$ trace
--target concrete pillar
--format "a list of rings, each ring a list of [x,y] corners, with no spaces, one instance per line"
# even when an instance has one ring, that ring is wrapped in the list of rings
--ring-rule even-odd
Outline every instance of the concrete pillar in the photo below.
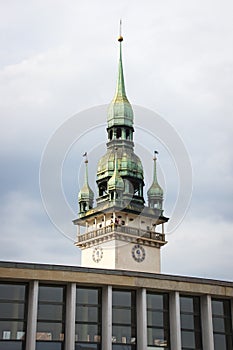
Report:
[[[112,350],[112,288],[111,286],[107,286],[102,289],[102,350]]]
[[[137,320],[137,350],[147,349],[147,316],[146,295],[146,290],[147,289],[144,288],[137,290],[137,300],[136,304]]]
[[[181,337],[180,308],[179,293],[177,292],[173,292],[169,294],[169,299],[170,319],[170,338],[171,350],[181,350]]]
[[[65,350],[74,350],[75,348],[75,320],[76,300],[76,285],[75,283],[71,283],[67,285],[66,304],[66,317],[65,338]]]
[[[28,304],[28,310],[27,327],[26,346],[26,350],[35,350],[36,346],[36,340],[37,320],[38,300],[38,295],[39,285],[38,281],[32,281],[29,283]]]
[[[213,326],[212,317],[212,310],[211,299],[210,295],[203,295],[205,296],[201,296],[201,315],[202,335],[203,349],[208,350],[214,350]]]

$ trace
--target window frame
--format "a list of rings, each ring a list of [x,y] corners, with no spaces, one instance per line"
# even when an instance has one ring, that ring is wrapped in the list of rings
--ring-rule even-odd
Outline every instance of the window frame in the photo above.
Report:
[[[66,305],[67,285],[65,284],[55,284],[39,283],[38,292],[37,314],[36,340],[36,349],[37,349],[39,345],[39,348],[41,343],[43,344],[50,343],[48,344],[54,343],[61,344],[61,349],[63,350],[65,345],[65,338],[66,316]],[[38,324],[43,324],[41,323],[48,324],[61,324],[62,329],[60,334],[60,338],[63,338],[61,339],[37,339],[38,335],[38,333],[43,333],[38,330]],[[60,320],[54,319],[48,319],[38,318],[39,310],[40,305],[48,306],[51,305],[55,305],[62,306],[62,317]],[[57,288],[62,288],[62,301],[40,300],[40,287]]]
[[[181,343],[181,349],[184,350],[202,350],[203,348],[202,332],[201,313],[201,305],[200,296],[196,295],[180,294],[179,298],[180,304],[180,321]],[[182,332],[191,333],[189,334],[193,333],[195,342],[194,348],[182,346]],[[193,301],[193,311],[182,310],[181,299],[183,298],[192,299]],[[192,316],[193,318],[193,328],[186,328],[182,326],[182,315]]]
[[[136,350],[137,346],[137,324],[136,303],[136,290],[128,289],[113,288],[112,291],[112,349],[120,347],[123,349],[124,346],[126,350],[127,349]],[[126,328],[126,327],[130,328],[131,334],[131,341],[127,343],[127,337],[125,340],[126,342],[121,342],[115,341],[115,336],[113,333],[113,327],[122,327]],[[113,316],[114,310],[130,310],[131,314],[131,322],[129,323],[125,323],[113,322]],[[120,305],[114,305],[113,302],[113,294],[114,292],[131,293],[130,300],[130,306],[123,305],[119,304]]]
[[[95,336],[100,337],[98,341],[90,340],[92,341],[76,340],[75,338],[75,349],[80,345],[84,344],[96,345],[96,350],[100,350],[102,345],[102,288],[100,287],[94,287],[76,284],[76,291],[75,312],[75,334],[76,332],[76,326],[81,324],[86,325],[95,325],[97,326],[98,334]],[[97,311],[97,322],[93,321],[78,321],[76,317],[77,315],[77,310],[78,306],[85,307],[96,307]],[[98,292],[97,300],[97,304],[93,303],[85,303],[85,304],[77,302],[77,297],[78,289],[90,290],[94,290]],[[75,336],[76,338],[76,333]]]
[[[19,344],[20,350],[24,350],[26,345],[27,327],[28,305],[28,291],[29,293],[28,283],[26,282],[0,281],[0,287],[1,289],[1,285],[9,286],[23,286],[24,288],[24,295],[22,299],[2,298],[0,300],[0,304],[23,305],[23,317],[0,317],[0,322],[4,322],[15,323],[15,322],[24,324],[23,325],[23,330],[21,331],[17,331],[16,335],[19,332],[23,332],[24,334],[22,339],[17,339],[17,335],[15,339],[3,339],[3,334],[2,336],[2,340],[0,337],[0,344],[5,343],[9,344],[12,343],[16,344],[15,343]],[[12,331],[6,330],[7,333],[7,331],[11,332]]]
[[[213,330],[214,344],[215,346],[215,335],[221,335],[225,337],[226,347],[227,350],[231,350],[233,347],[232,325],[232,319],[231,304],[231,300],[227,299],[213,298],[212,296],[211,300],[212,314]],[[223,315],[217,314],[216,315],[213,311],[213,302],[215,302],[215,301],[224,303],[223,304]],[[219,319],[224,320],[224,331],[218,331],[214,330],[214,319]]]
[[[165,292],[156,292],[148,290],[147,289],[146,296],[146,304],[147,324],[147,347],[151,349],[162,347],[160,348],[168,350],[170,349],[170,324],[169,303],[169,293]],[[162,345],[150,344],[149,342],[148,331],[150,330],[163,330],[164,334],[167,334],[167,344],[166,346]],[[163,315],[163,326],[155,325],[148,325],[148,312],[158,313]],[[154,307],[149,307],[148,304],[148,299],[149,295],[155,295],[162,296],[163,298],[163,306],[162,308]],[[165,320],[167,321],[165,326]],[[164,305],[166,305],[165,309]]]

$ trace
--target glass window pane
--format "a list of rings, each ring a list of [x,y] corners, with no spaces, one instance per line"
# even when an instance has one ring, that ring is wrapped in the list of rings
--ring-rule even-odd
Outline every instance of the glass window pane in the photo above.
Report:
[[[226,339],[225,335],[219,334],[214,334],[214,346],[216,350],[219,349],[223,350],[227,350],[226,343]]]
[[[112,321],[113,323],[124,324],[131,324],[131,313],[132,315],[131,309],[114,309],[114,311],[112,317]]]
[[[218,315],[222,316],[224,315],[224,311],[223,302],[224,301],[212,300],[212,311],[213,315]]]
[[[113,350],[135,350],[136,348],[136,346],[134,345],[129,345],[117,344],[113,344],[112,347]]]
[[[62,350],[62,343],[58,342],[57,343],[51,342],[37,342],[36,345],[36,350]]]
[[[181,328],[186,329],[194,329],[194,319],[193,315],[191,315],[181,314]]]
[[[14,321],[0,321],[0,339],[10,340],[20,339],[24,338],[25,332],[25,327],[26,329],[24,322]]]
[[[151,308],[161,310],[163,310],[164,306],[164,295],[152,294],[147,294],[147,308]]]
[[[131,307],[131,292],[127,291],[113,291],[112,294],[112,302],[113,306],[126,306]]]
[[[213,328],[214,332],[225,332],[225,323],[223,318],[218,318],[214,317],[213,320]]]
[[[163,329],[149,328],[147,329],[148,345],[154,346],[152,345],[161,347],[168,346],[168,332]]]
[[[83,324],[76,324],[75,327],[75,341],[98,342],[100,342],[100,330],[98,326],[99,325],[94,325],[82,323]]]
[[[37,332],[36,337],[38,341],[41,340],[49,341],[56,340],[60,340],[60,341],[64,340],[64,335],[63,324],[61,323],[38,322],[37,325]]]
[[[159,311],[148,311],[147,314],[147,325],[150,326],[156,326],[163,327],[164,325],[164,313]]]
[[[180,308],[181,312],[189,312],[193,313],[194,312],[193,303],[193,298],[191,297],[180,297]]]
[[[13,341],[6,341],[8,342],[4,341],[5,342],[1,341],[0,341],[0,349],[5,350],[22,350],[23,346],[22,342],[17,341],[11,342]]]
[[[130,326],[113,326],[112,329],[112,342],[115,343],[129,343],[129,344],[136,341],[135,336],[135,330]]]
[[[76,309],[76,321],[83,322],[98,322],[98,311],[99,311],[98,307],[82,306],[78,306]]]
[[[19,319],[23,319],[24,317],[24,313],[25,305],[23,304],[16,303],[10,302],[12,303],[5,303],[5,302],[0,304],[0,318],[4,318]]]
[[[195,336],[194,332],[188,331],[182,331],[181,334],[182,343],[182,347],[191,349],[195,349]]]
[[[100,350],[100,345],[96,344],[87,344],[83,343],[83,344],[76,343],[75,346],[75,350],[84,350],[82,349],[89,350]]]
[[[58,302],[63,302],[63,294],[64,288],[55,286],[56,287],[46,286],[40,286],[39,289],[39,301]]]
[[[97,306],[98,302],[98,295],[99,290],[97,289],[78,288],[77,288],[76,293],[76,302],[77,304],[81,304],[85,305],[86,304],[90,304],[94,305],[95,303]]]
[[[13,300],[24,301],[25,297],[25,292],[26,286],[24,285],[20,285],[4,284],[0,284],[0,299],[5,300]]]
[[[62,320],[63,314],[63,305],[39,304],[38,309],[38,320]]]

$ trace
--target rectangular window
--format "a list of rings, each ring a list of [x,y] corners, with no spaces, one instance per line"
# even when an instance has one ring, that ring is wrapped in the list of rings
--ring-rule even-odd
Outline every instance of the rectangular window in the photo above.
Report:
[[[25,347],[26,324],[27,306],[27,284],[20,284],[0,283],[0,349],[19,350],[23,350]]]
[[[222,350],[231,350],[233,347],[232,339],[232,335],[231,302],[227,300],[212,299],[212,312],[213,326],[214,340],[214,344],[215,350],[221,349]]]
[[[76,292],[76,308],[75,331],[75,350],[89,349],[92,350],[101,350],[101,288],[93,288],[77,287]]]
[[[152,293],[148,292],[147,295],[147,339],[148,349],[169,349],[169,309],[168,294],[164,294]]]
[[[136,350],[136,295],[135,291],[113,290],[112,295],[112,350]]]
[[[200,298],[196,296],[180,296],[180,310],[181,328],[181,332],[182,350],[186,350],[190,349],[197,350],[201,350],[202,348],[201,326],[200,309]]]
[[[49,285],[39,285],[38,306],[38,312],[37,319],[36,350],[62,350],[64,342],[65,316],[65,286]]]

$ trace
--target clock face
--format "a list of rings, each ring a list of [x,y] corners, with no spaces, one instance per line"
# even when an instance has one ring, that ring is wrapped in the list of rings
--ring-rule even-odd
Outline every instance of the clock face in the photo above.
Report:
[[[137,244],[138,245],[134,245],[134,247],[132,249],[132,256],[134,260],[138,262],[142,262],[145,258],[146,252],[145,254],[145,250],[141,245]]]
[[[101,258],[102,260],[103,254],[103,249],[100,247],[95,247],[93,250],[92,257],[93,261],[97,263],[100,262]]]

